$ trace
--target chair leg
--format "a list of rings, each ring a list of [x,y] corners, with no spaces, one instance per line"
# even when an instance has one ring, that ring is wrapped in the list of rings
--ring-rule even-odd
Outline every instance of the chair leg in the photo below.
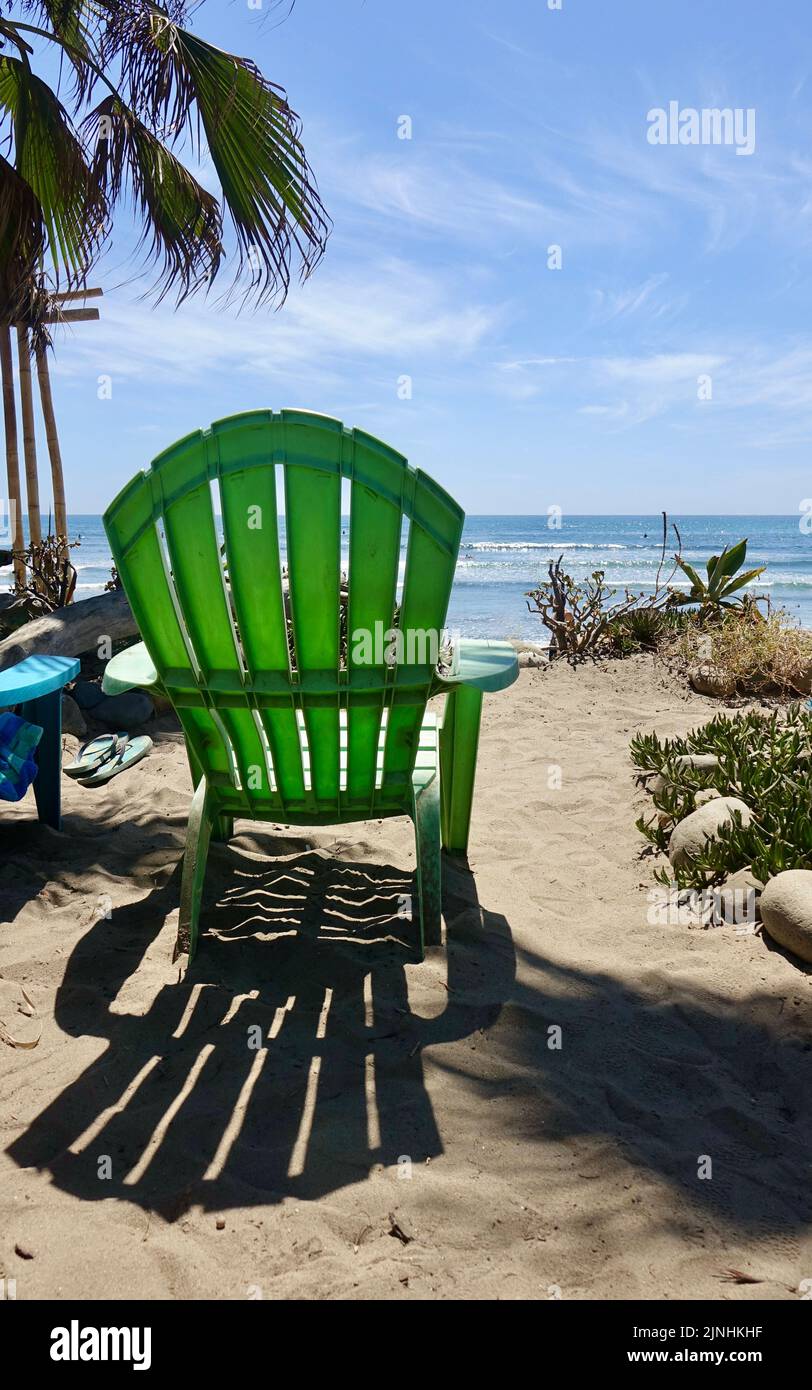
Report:
[[[33,785],[39,820],[57,830],[61,829],[61,701],[62,691],[60,689],[24,703],[21,707],[21,717],[27,721],[42,727],[43,733],[36,751],[38,771]]]
[[[440,833],[440,798],[439,779],[436,775],[430,783],[415,793],[413,815],[416,839],[418,910],[418,960],[424,959],[425,945],[438,945],[441,941],[441,856]]]
[[[186,750],[193,787],[196,790],[203,775],[203,769],[192,747],[188,734],[186,735]]]
[[[460,685],[448,695],[440,735],[441,802],[442,843],[444,849],[466,853],[468,844],[482,704],[482,692],[471,686]]]
[[[231,837],[233,833],[234,817],[223,813],[215,817],[212,830],[212,840],[219,843],[226,843]]]
[[[210,839],[215,818],[211,797],[209,793],[206,778],[202,777],[192,800],[188,822],[186,844],[183,863],[178,931],[173,959],[184,953],[188,954],[189,963],[193,959],[197,946],[200,908]]]

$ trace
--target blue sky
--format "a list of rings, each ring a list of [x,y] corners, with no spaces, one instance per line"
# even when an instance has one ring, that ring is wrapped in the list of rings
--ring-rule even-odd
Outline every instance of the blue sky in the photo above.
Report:
[[[138,297],[144,286],[120,284],[129,228],[122,212],[114,251],[95,278],[106,287],[99,324],[80,325],[57,342],[54,380],[71,512],[99,512],[133,472],[173,439],[210,420],[246,408],[287,405],[321,410],[385,438],[443,483],[470,513],[614,512],[792,513],[812,491],[812,258],[812,67],[809,0],[655,0],[562,0],[558,11],[542,0],[409,0],[300,0],[283,24],[279,10],[208,0],[193,27],[225,48],[254,57],[267,76],[283,85],[304,122],[305,143],[335,228],[324,261],[280,311],[224,312],[211,297],[157,310]],[[675,100],[683,107],[754,108],[757,146],[750,157],[724,146],[653,146],[647,140],[647,112]],[[112,399],[97,399],[98,374],[112,377]],[[548,269],[549,246],[561,246],[562,269]],[[411,117],[412,139],[398,139],[398,119]],[[711,377],[712,400],[697,398],[702,376]],[[411,377],[411,399],[400,399],[398,383]]]

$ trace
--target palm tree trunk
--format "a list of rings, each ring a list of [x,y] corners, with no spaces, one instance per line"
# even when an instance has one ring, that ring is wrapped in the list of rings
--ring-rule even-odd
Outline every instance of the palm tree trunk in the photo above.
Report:
[[[0,371],[2,375],[2,390],[9,508],[11,513],[12,537],[12,548],[15,553],[13,564],[15,580],[19,585],[25,582],[25,566],[21,556],[24,546],[17,427],[10,328],[4,324],[0,326]]]
[[[29,525],[29,542],[36,545],[42,541],[38,479],[31,365],[27,327],[18,324],[17,331],[18,355],[22,414],[24,458],[25,464],[27,502]]]
[[[56,537],[67,539],[67,519],[63,469],[52,396],[47,355],[44,348],[38,347],[36,351],[36,360],[39,385],[52,477],[54,509],[54,525]]]

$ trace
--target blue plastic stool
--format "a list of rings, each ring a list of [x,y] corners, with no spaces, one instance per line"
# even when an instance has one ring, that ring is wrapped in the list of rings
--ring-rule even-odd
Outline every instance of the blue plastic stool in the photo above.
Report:
[[[79,675],[80,663],[78,659],[62,656],[34,655],[0,672],[0,710],[19,705],[20,717],[43,728],[43,734],[37,749],[38,774],[33,784],[39,820],[58,830],[61,825],[61,693],[65,684]]]

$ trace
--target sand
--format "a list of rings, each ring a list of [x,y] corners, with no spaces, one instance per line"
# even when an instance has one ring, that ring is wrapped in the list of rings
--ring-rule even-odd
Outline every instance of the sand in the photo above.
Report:
[[[303,832],[239,823],[234,841],[211,852],[201,950],[185,982],[171,964],[189,783],[181,738],[168,718],[158,722],[151,758],[100,791],[66,783],[63,834],[34,824],[31,798],[0,810],[4,913],[0,936],[0,1022],[32,1050],[0,1045],[0,1274],[17,1281],[17,1297],[154,1298],[792,1299],[812,1270],[810,971],[758,936],[647,923],[653,865],[633,824],[645,800],[633,778],[627,743],[638,729],[683,734],[715,709],[644,657],[592,667],[525,670],[513,690],[486,700],[469,864],[445,866],[446,948],[410,965],[400,944],[411,928],[397,913],[415,862],[408,820]],[[727,1271],[740,1270],[761,1282],[731,1283]],[[37,1014],[18,1012],[25,989]]]

